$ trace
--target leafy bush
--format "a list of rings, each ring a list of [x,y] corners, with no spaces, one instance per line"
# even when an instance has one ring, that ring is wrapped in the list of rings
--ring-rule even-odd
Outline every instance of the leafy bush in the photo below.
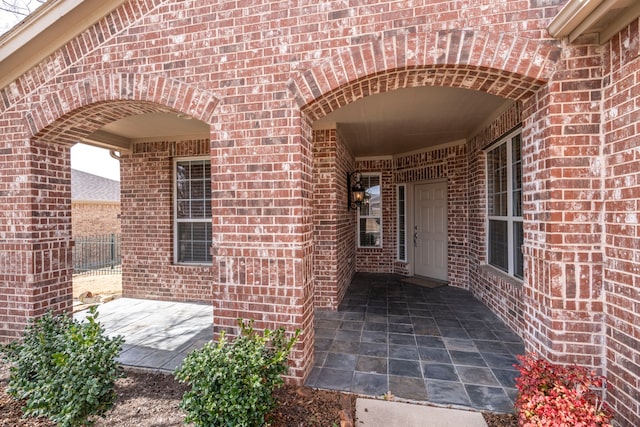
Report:
[[[246,427],[262,426],[265,421],[265,415],[275,407],[274,389],[284,384],[281,375],[287,371],[287,357],[300,332],[296,331],[295,335],[288,340],[282,327],[275,331],[265,330],[262,336],[253,331],[253,320],[246,324],[239,319],[241,334],[232,343],[228,343],[223,332],[217,344],[210,342],[200,349],[195,350],[188,355],[175,373],[177,380],[190,385],[191,389],[184,394],[181,406],[187,413],[185,421],[194,423],[199,426],[223,426]]]
[[[515,406],[518,413],[518,419],[520,427],[529,427],[594,426],[607,427],[611,426],[612,413],[607,406],[598,396],[596,389],[601,389],[606,382],[605,378],[578,366],[560,366],[532,356],[517,356],[521,363],[517,367],[521,375],[516,381],[518,395]]]
[[[94,306],[83,324],[63,314],[55,315],[49,312],[42,317],[31,322],[26,328],[23,340],[4,347],[2,352],[11,363],[8,392],[17,399],[27,401],[23,410],[26,416],[46,416],[63,427],[94,424],[89,418],[94,415],[103,415],[115,402],[114,380],[124,375],[121,367],[115,360],[121,349],[123,341],[122,337],[109,338],[104,335],[104,330],[96,320],[97,312]]]

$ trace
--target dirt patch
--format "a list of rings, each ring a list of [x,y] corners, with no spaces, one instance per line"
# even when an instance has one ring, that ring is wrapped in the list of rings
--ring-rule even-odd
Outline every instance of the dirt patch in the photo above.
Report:
[[[111,274],[109,275],[78,275],[73,277],[73,298],[78,299],[79,295],[86,292],[90,292],[95,295],[113,295],[122,293],[122,274]]]
[[[175,380],[172,375],[151,372],[129,371],[126,378],[119,379],[116,383],[117,400],[115,406],[107,413],[105,418],[98,419],[95,425],[101,427],[113,426],[130,427],[176,427],[183,426],[184,413],[179,407],[181,398],[187,386]],[[322,427],[339,426],[348,414],[355,421],[353,425],[358,425],[355,416],[355,404],[356,396],[334,391],[315,390],[310,388],[286,385],[275,392],[279,407],[268,416],[271,427]],[[45,419],[22,418],[20,404],[5,393],[9,374],[7,364],[0,361],[0,427],[55,427],[55,424]],[[489,427],[518,427],[515,416],[508,414],[488,414],[483,414]]]
[[[175,380],[173,375],[149,372],[129,371],[126,378],[116,380],[117,400],[115,406],[107,413],[105,418],[98,419],[95,426],[104,427],[109,426],[132,427],[174,427],[184,426],[184,413],[179,407],[181,397],[188,387]],[[275,392],[279,407],[269,417],[270,425],[274,427],[291,427],[304,426],[315,427],[340,426],[341,417],[340,412],[346,409],[355,420],[355,396],[337,392],[314,390],[307,387],[298,387],[286,385]],[[8,377],[8,367],[0,361],[0,427],[54,427],[55,424],[45,419],[22,418],[20,404],[5,393]]]

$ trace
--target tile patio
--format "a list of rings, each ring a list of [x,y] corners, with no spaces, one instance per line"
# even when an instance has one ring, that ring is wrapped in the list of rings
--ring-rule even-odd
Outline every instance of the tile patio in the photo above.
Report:
[[[522,340],[506,326],[485,306],[465,290],[444,286],[433,289],[405,282],[403,277],[392,275],[358,274],[352,282],[338,311],[315,311],[315,365],[305,384],[318,388],[347,391],[369,396],[381,396],[389,391],[395,396],[404,399],[499,412],[511,412],[516,394],[515,379],[517,372],[513,366],[517,361],[515,356],[524,352]]]
[[[524,352],[523,342],[487,308],[467,291],[446,286],[431,288],[405,282],[401,276],[378,274],[358,274],[354,279],[338,311],[315,311],[315,364],[306,384],[312,387],[353,392],[362,395],[379,397],[388,392],[401,399],[499,412],[511,412],[516,394],[514,383],[517,372],[513,366],[517,361],[515,356]],[[122,298],[99,306],[99,320],[109,335],[125,335],[126,341],[119,358],[124,365],[172,372],[190,351],[212,339],[213,309],[208,305]],[[85,310],[74,315],[81,320],[86,314]]]

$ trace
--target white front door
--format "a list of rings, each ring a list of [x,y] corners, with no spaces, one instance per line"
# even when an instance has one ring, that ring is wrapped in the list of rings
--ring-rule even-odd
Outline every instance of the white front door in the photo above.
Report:
[[[415,190],[415,218],[413,234],[415,275],[447,281],[448,238],[447,233],[447,182],[436,182],[416,185]]]

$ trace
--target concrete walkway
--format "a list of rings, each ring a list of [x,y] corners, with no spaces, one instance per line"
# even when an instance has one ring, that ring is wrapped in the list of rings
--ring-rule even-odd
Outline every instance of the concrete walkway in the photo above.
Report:
[[[447,408],[443,408],[396,402],[358,398],[356,404],[356,420],[355,425],[359,427],[473,427],[488,427],[481,413]]]
[[[189,352],[202,346],[213,338],[213,309],[210,305],[121,298],[98,306],[98,319],[109,336],[123,335],[126,340],[118,360],[123,365],[171,372],[175,370]],[[83,320],[89,312],[85,310],[74,314],[75,319]]]

